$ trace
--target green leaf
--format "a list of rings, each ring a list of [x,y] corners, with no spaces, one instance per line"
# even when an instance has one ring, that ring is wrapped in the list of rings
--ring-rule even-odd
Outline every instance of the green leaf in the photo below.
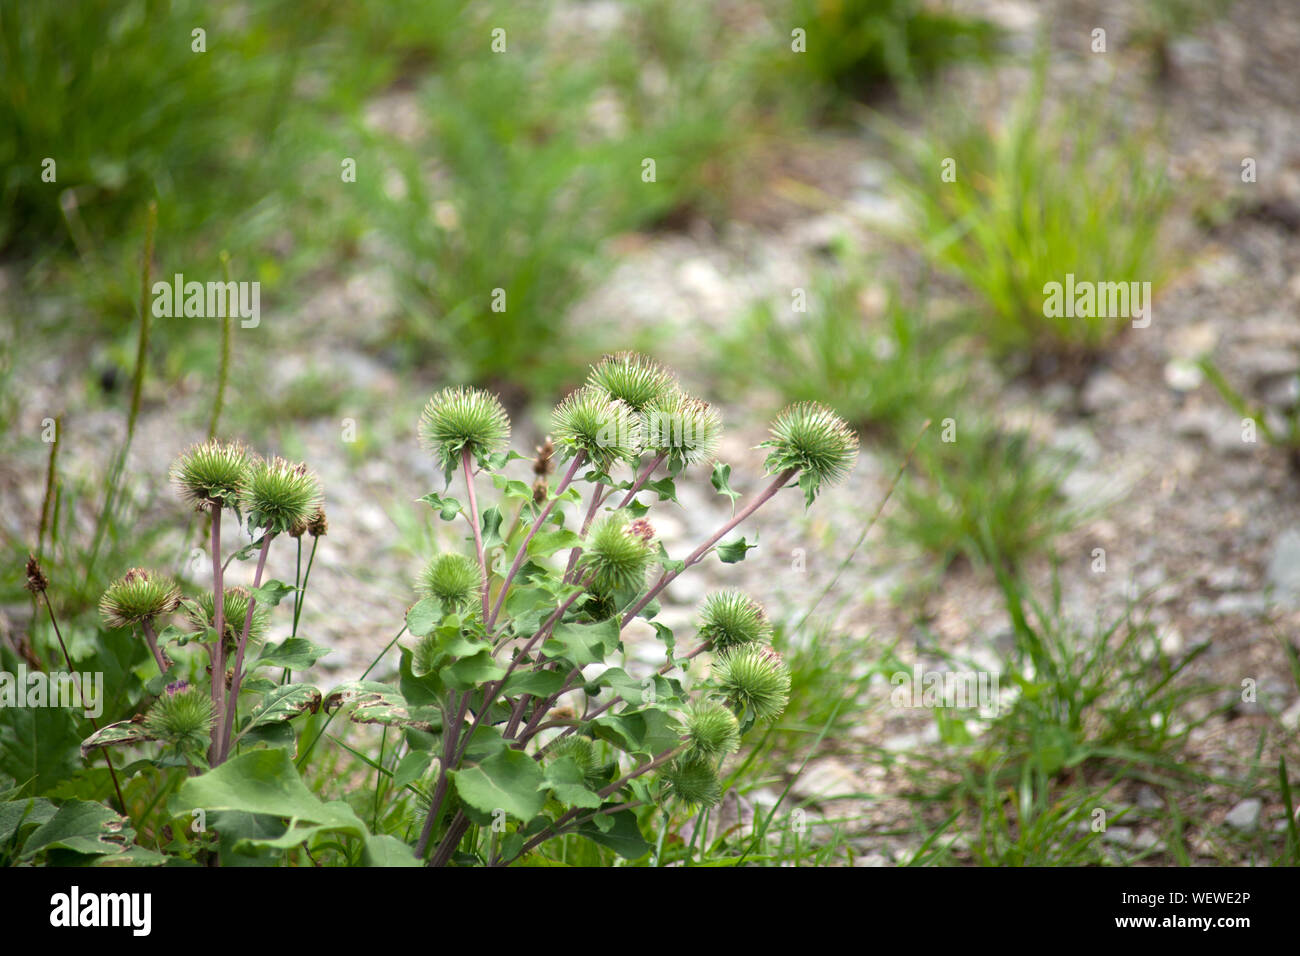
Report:
[[[22,856],[28,858],[43,850],[64,849],[83,854],[113,854],[121,852],[134,839],[134,832],[127,825],[127,820],[101,804],[78,800],[72,800],[60,807],[55,815],[30,834],[23,847]]]
[[[168,805],[172,816],[187,816],[192,809],[201,808],[207,812],[232,811],[273,816],[288,820],[289,826],[283,835],[273,838],[245,838],[241,844],[283,849],[297,845],[319,833],[339,832],[362,839],[368,838],[367,829],[348,804],[342,801],[322,802],[303,783],[287,751],[260,749],[235,756],[214,770],[185,781]]]
[[[257,667],[287,668],[291,670],[305,670],[314,665],[316,661],[331,653],[330,649],[316,645],[305,638],[291,637],[278,645],[266,644],[252,666]]]
[[[9,844],[23,829],[42,825],[55,816],[58,808],[46,798],[31,798],[23,800],[17,800],[0,804],[0,845]]]
[[[572,530],[560,528],[552,531],[541,531],[529,542],[527,554],[531,557],[545,557],[565,549],[575,547],[581,543],[581,538]]]
[[[729,482],[731,471],[730,465],[720,462],[716,462],[712,470],[711,483],[718,493],[728,496],[731,501],[733,516],[735,503],[740,494],[731,489]]]
[[[588,823],[579,828],[578,832],[594,842],[612,850],[621,857],[628,860],[639,859],[651,850],[651,845],[646,841],[639,828],[635,814],[628,810],[603,815],[597,820],[610,819],[613,824],[606,830]]]
[[[747,544],[743,536],[736,541],[717,545],[717,552],[721,561],[728,564],[738,563],[744,560],[748,550],[758,547],[757,541],[753,544]]]
[[[84,760],[96,748],[123,744],[138,743],[157,739],[145,733],[142,723],[134,720],[127,720],[104,726],[82,742],[79,750]]]
[[[583,772],[572,757],[565,756],[547,763],[544,773],[545,779],[540,786],[551,790],[560,801],[568,805],[594,809],[601,805],[601,798],[585,786]]]
[[[324,704],[326,713],[331,713],[344,706],[353,707],[349,717],[353,722],[408,727],[431,732],[441,728],[441,714],[434,708],[426,706],[414,707],[409,705],[402,694],[388,685],[371,681],[353,681],[336,687],[325,699]]]
[[[39,795],[75,773],[81,767],[79,751],[82,735],[78,730],[78,721],[73,711],[54,707],[5,707],[1,712],[4,719],[0,721],[0,771],[19,781],[28,782],[29,792]]]
[[[467,805],[489,816],[499,809],[518,820],[527,821],[539,813],[544,805],[544,796],[538,789],[544,782],[543,773],[534,760],[523,752],[511,749],[504,749],[475,766],[451,772],[459,796]]]
[[[277,580],[271,580],[256,588],[250,589],[250,594],[257,604],[267,607],[276,607],[287,595],[295,592],[298,589]]]
[[[564,687],[566,674],[558,670],[536,671],[527,671],[517,670],[509,677],[501,692],[506,696],[515,696],[522,693],[544,698],[558,693]]]
[[[422,637],[431,634],[442,618],[442,610],[441,603],[436,599],[429,596],[419,601],[409,609],[406,616],[407,628],[413,636]]]
[[[624,711],[617,714],[605,713],[592,722],[591,729],[594,736],[607,740],[631,754],[656,755],[672,748],[680,743],[680,731],[673,719],[663,711],[652,707],[637,711]]]
[[[657,493],[659,501],[670,501],[677,502],[677,495],[674,481],[672,477],[666,477],[658,480],[647,482],[642,488],[655,491]]]
[[[441,519],[445,521],[453,521],[461,511],[461,504],[457,499],[448,497],[444,498],[435,493],[430,493],[418,499],[428,504],[439,512]]]
[[[431,752],[417,751],[412,751],[403,758],[394,772],[392,780],[394,786],[399,789],[403,788],[421,778],[427,771],[432,761],[433,756]]]
[[[492,474],[492,479],[494,486],[503,492],[503,496],[508,499],[516,499],[532,501],[533,497],[533,491],[530,485],[517,479],[512,479],[500,474]]]
[[[498,680],[505,675],[505,669],[494,660],[489,650],[485,649],[473,655],[461,659],[441,670],[440,675],[447,686],[455,690],[470,690],[488,681]]]
[[[603,662],[607,655],[619,648],[619,619],[612,616],[604,621],[592,624],[568,623],[557,625],[544,647],[545,652],[553,656],[562,656],[579,666]]]
[[[483,545],[485,551],[494,547],[503,546],[504,542],[500,532],[503,517],[499,507],[493,506],[483,511],[480,516],[481,534]]]
[[[250,715],[249,719],[236,739],[246,733],[260,726],[289,720],[306,711],[316,712],[321,702],[321,692],[314,687],[306,684],[297,683],[278,686],[267,694]]]
[[[420,867],[424,863],[415,856],[413,848],[396,838],[388,835],[373,835],[367,838],[362,860],[364,867]]]
[[[798,480],[798,485],[804,492],[806,508],[811,507],[817,495],[820,484],[820,476],[814,471],[810,469],[801,473]]]
[[[609,687],[630,705],[635,707],[669,700],[674,694],[672,687],[664,677],[655,675],[642,680],[636,680],[619,667],[612,667],[604,671],[598,679],[598,683]]]

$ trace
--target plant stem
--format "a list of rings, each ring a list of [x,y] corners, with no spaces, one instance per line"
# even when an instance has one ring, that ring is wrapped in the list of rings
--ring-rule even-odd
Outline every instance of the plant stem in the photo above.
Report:
[[[798,472],[798,468],[788,468],[781,473],[741,511],[725,524],[686,558],[681,569],[671,572],[665,571],[658,581],[636,605],[624,615],[620,626],[626,626],[645,606],[677,577],[688,568],[699,562],[708,551],[724,536],[748,518],[787,484]]]
[[[63,422],[63,416],[59,415],[54,420],[54,440],[51,444],[50,454],[48,460],[46,482],[38,531],[37,551],[36,556],[38,561],[43,558],[43,548],[45,535],[48,525],[49,512],[56,482],[57,470],[57,455],[62,434]]]
[[[70,675],[77,689],[78,694],[84,706],[86,700],[80,682],[79,676],[75,669],[53,612],[47,593],[43,590],[39,592],[43,600]],[[128,812],[112,760],[107,748],[102,748],[104,757],[107,765],[122,815],[126,816]],[[86,716],[95,732],[100,729],[95,718]]]
[[[212,651],[212,666],[211,695],[213,700],[215,720],[212,727],[209,760],[210,765],[215,767],[220,760],[221,735],[224,724],[225,700],[224,596],[223,575],[224,569],[221,560],[221,545],[222,501],[213,501],[211,509],[211,556],[213,568],[214,620],[216,639]]]
[[[603,499],[603,485],[596,483],[593,489],[590,503],[579,532],[580,537],[584,536],[590,526]],[[562,583],[569,583],[574,574],[574,569],[583,547],[579,544],[574,546],[571,550]]]
[[[165,674],[167,670],[166,662],[159,648],[156,634],[150,621],[147,619],[141,622],[146,641],[159,668],[160,676]]]
[[[208,430],[208,439],[211,440],[215,437],[219,420],[223,407],[229,369],[231,334],[231,323],[230,310],[226,310],[227,313],[223,320],[221,351],[217,388]],[[228,289],[230,281],[230,257],[228,252],[223,250],[220,255],[224,279]]]
[[[291,636],[296,637],[301,613],[302,603],[306,593],[317,547],[320,538],[313,535],[313,541],[306,569],[302,579],[301,586],[295,597],[295,602],[293,626]]]
[[[667,452],[661,452],[653,459],[649,465],[637,479],[615,510],[621,509],[630,503],[654,471],[667,457]]]
[[[575,456],[573,461],[544,508],[530,528],[514,559],[504,579],[490,617],[486,619],[488,636],[490,636],[497,617],[504,602],[507,591],[526,557],[527,547],[549,516],[559,498],[567,489],[585,458],[585,452],[580,450]]]
[[[477,556],[481,571],[482,609],[485,624],[490,617],[489,596],[489,577],[481,533],[480,521],[474,484],[470,466],[471,454],[466,448],[462,453],[462,465],[470,509],[470,515]]]
[[[423,857],[432,833],[432,829],[441,810],[449,784],[449,772],[459,753],[459,734],[468,705],[470,695],[467,691],[458,698],[453,691],[449,698],[448,706],[444,714],[443,751],[435,790],[416,851],[417,857]],[[456,706],[457,710],[454,720],[450,716],[452,706]]]
[[[246,647],[256,606],[256,598],[250,593],[247,611],[241,636],[236,651],[231,689],[224,724],[220,760],[224,762],[227,757],[237,709],[242,678],[242,669]],[[271,540],[276,536],[268,527],[265,532],[253,583],[253,589],[260,587]]]
[[[458,810],[447,831],[428,864],[431,867],[441,867],[446,865],[470,824],[469,820],[462,811]]]

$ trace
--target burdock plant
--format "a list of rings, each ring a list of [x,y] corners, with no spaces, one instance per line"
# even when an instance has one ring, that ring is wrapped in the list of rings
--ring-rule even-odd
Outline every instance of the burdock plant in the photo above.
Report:
[[[168,666],[159,646],[156,632],[153,626],[153,619],[170,614],[180,605],[180,588],[170,577],[134,567],[105,591],[100,600],[100,612],[107,627],[114,628],[140,626],[160,673],[166,673]]]
[[[216,529],[224,507],[237,508],[253,541],[228,559],[258,558],[250,587],[222,587],[219,532],[213,533],[214,589],[184,603],[191,626],[175,640],[192,686],[168,688],[141,719],[103,727],[83,747],[162,741],[168,751],[156,766],[175,766],[178,753],[196,774],[168,802],[168,813],[215,805],[237,812],[224,825],[259,819],[221,842],[285,853],[305,844],[312,860],[505,865],[540,852],[559,836],[582,836],[632,860],[656,851],[664,863],[691,853],[683,839],[649,844],[643,832],[660,811],[668,828],[680,807],[712,807],[722,798],[725,769],[751,728],[778,720],[789,698],[790,670],[770,645],[769,617],[755,598],[734,589],[710,594],[699,609],[692,646],[680,646],[659,615],[658,597],[673,580],[714,553],[733,564],[751,547],[722,547],[723,538],[783,489],[801,487],[807,502],[853,467],[857,438],[830,410],[803,404],[781,413],[766,443],[769,481],[735,506],[732,516],[682,557],[671,555],[655,531],[654,506],[677,500],[676,484],[716,454],[721,421],[710,406],[681,392],[669,371],[642,355],[607,356],[553,412],[549,437],[529,467],[506,449],[511,426],[497,398],[475,389],[445,389],[429,401],[419,422],[419,438],[449,482],[464,482],[461,499],[434,492],[423,497],[446,523],[464,520],[473,551],[446,546],[415,574],[414,600],[389,648],[405,635],[394,681],[348,681],[323,697],[330,719],[345,711],[355,721],[403,731],[382,736],[377,759],[353,751],[382,778],[364,822],[343,802],[322,803],[295,778],[326,730],[295,731],[291,719],[322,702],[314,687],[271,680],[266,672],[310,667],[313,645],[293,635],[279,645],[269,641],[273,608],[284,594],[306,588],[262,580],[269,547],[276,536],[324,532],[320,484],[304,465],[253,458],[239,446],[207,445],[186,453],[173,471],[184,496],[212,513]],[[162,581],[149,574],[104,596],[114,621],[135,622],[161,613],[174,599]],[[636,619],[639,631],[661,643],[660,667],[624,655],[624,643]],[[707,480],[734,500],[727,466],[716,462]],[[208,650],[209,668],[185,654],[187,644]]]

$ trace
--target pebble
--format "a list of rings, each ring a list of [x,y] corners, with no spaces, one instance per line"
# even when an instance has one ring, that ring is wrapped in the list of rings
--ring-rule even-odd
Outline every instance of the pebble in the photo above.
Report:
[[[1267,569],[1268,579],[1274,590],[1274,599],[1289,606],[1300,606],[1300,530],[1289,529],[1279,534],[1275,542],[1272,555]]]
[[[1085,411],[1094,414],[1114,408],[1131,399],[1131,390],[1125,381],[1115,373],[1103,370],[1098,372],[1090,378],[1082,393],[1081,404]]]
[[[1246,832],[1253,832],[1258,828],[1262,807],[1262,801],[1256,798],[1249,798],[1238,803],[1225,817],[1224,822],[1230,827]]]

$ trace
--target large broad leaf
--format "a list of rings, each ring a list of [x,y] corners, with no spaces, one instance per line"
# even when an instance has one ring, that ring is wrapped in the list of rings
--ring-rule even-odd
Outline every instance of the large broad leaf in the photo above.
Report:
[[[451,772],[460,798],[471,807],[488,816],[499,810],[521,821],[527,821],[540,812],[544,804],[544,794],[538,791],[544,780],[542,771],[531,757],[520,751],[506,748],[473,767]]]
[[[52,818],[57,813],[57,807],[48,800],[41,798],[32,798],[25,800],[17,800],[0,804],[0,846],[9,844],[20,831],[32,827],[40,826]]]
[[[41,794],[73,775],[81,766],[79,747],[82,739],[78,718],[73,711],[52,707],[2,707],[0,711],[0,771],[20,782],[26,782],[30,793]]]
[[[101,804],[78,800],[74,800],[62,805],[53,816],[29,835],[23,847],[22,857],[29,858],[42,851],[61,849],[89,855],[117,854],[123,851],[134,840],[134,831],[128,827],[126,819]]]
[[[488,681],[498,680],[505,675],[505,669],[493,659],[490,651],[485,649],[469,657],[463,658],[441,670],[440,675],[445,685],[455,690],[470,690]]]
[[[91,751],[97,748],[115,745],[145,742],[157,739],[145,731],[142,720],[133,719],[108,725],[97,731],[81,743],[80,750],[83,758],[87,757]]]
[[[422,637],[431,633],[441,620],[443,613],[442,605],[436,598],[426,597],[418,602],[409,609],[406,616],[407,629],[413,636]]]
[[[599,796],[586,787],[582,770],[572,757],[565,756],[549,762],[545,768],[543,788],[549,788],[561,802],[569,805],[593,809],[598,808],[602,802]]]
[[[606,656],[619,648],[619,622],[615,616],[593,624],[569,623],[558,625],[544,646],[544,651],[551,656],[561,656],[579,666],[603,662]]]
[[[617,813],[609,814],[596,818],[600,825],[595,822],[589,822],[580,827],[578,832],[595,842],[611,849],[620,856],[629,860],[637,860],[651,850],[651,846],[644,838],[637,824],[635,815],[628,809]]]
[[[630,705],[638,707],[644,704],[652,704],[659,700],[668,700],[675,694],[674,689],[671,683],[662,676],[656,675],[640,680],[631,677],[622,668],[612,667],[604,671],[597,680],[598,685],[610,687],[614,692]]]
[[[433,732],[441,728],[441,714],[433,707],[410,707],[403,695],[389,685],[372,681],[352,681],[336,687],[326,698],[324,704],[327,713],[331,713],[341,707],[351,707],[350,719],[355,722],[404,727]]]
[[[363,857],[364,865],[370,867],[420,867],[424,862],[416,858],[413,848],[394,837],[386,835],[374,835],[367,839]]]
[[[279,645],[266,645],[252,666],[256,667],[275,667],[293,670],[305,670],[314,665],[316,661],[330,653],[330,649],[319,646],[304,638],[295,637],[287,639]]]
[[[527,670],[516,670],[505,683],[502,691],[507,697],[519,694],[527,694],[544,698],[560,692],[564,687],[567,674],[558,670],[535,671]]]
[[[605,713],[592,722],[592,732],[596,737],[607,740],[630,753],[654,756],[672,748],[682,742],[680,730],[673,718],[664,711],[652,707],[632,712],[625,711],[617,714]]]
[[[242,738],[247,733],[263,726],[289,720],[305,712],[316,712],[321,702],[321,692],[314,687],[306,684],[289,684],[276,687],[269,692],[252,712],[247,722],[236,739]]]
[[[250,595],[260,607],[277,607],[287,595],[295,592],[298,589],[277,580],[270,580],[258,587],[250,589]]]
[[[572,530],[560,528],[555,530],[539,531],[529,543],[527,554],[531,557],[545,557],[553,554],[558,551],[580,545],[582,539]]]
[[[169,809],[174,816],[188,815],[192,809],[202,809],[209,813],[216,811],[238,811],[288,819],[288,829],[280,836],[273,838],[248,838],[239,842],[249,845],[283,849],[295,846],[322,832],[338,832],[364,839],[369,835],[364,824],[344,801],[321,802],[303,783],[287,751],[260,749],[236,756],[214,770],[186,781],[170,802]]]

